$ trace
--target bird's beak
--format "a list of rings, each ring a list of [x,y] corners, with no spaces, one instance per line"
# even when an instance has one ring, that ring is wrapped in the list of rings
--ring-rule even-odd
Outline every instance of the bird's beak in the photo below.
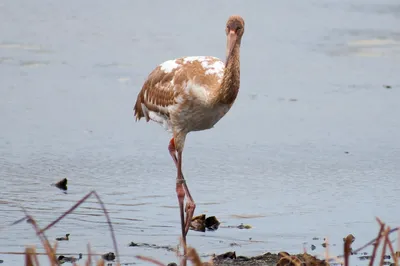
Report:
[[[232,30],[228,33],[227,38],[227,51],[226,66],[227,64],[229,59],[236,44],[237,36],[236,32]]]

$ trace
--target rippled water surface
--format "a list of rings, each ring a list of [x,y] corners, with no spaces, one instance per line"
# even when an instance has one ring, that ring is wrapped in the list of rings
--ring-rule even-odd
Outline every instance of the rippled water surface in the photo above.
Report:
[[[197,205],[196,214],[216,215],[222,226],[248,224],[254,226],[250,231],[222,227],[214,232],[189,232],[188,241],[203,255],[234,250],[241,255],[255,255],[267,251],[300,252],[305,241],[310,245],[313,237],[326,237],[338,244],[330,249],[335,255],[341,252],[341,239],[350,232],[356,236],[355,247],[375,237],[378,227],[374,217],[378,216],[393,227],[400,223],[394,208],[398,208],[400,163],[400,104],[400,5],[397,0],[293,1],[93,1],[7,0],[0,3],[0,205],[0,252],[21,252],[27,244],[36,245],[42,251],[39,241],[29,224],[8,225],[24,215],[17,204],[24,206],[43,228],[91,190],[97,191],[109,210],[115,229],[122,262],[143,265],[134,255],[150,255],[165,262],[176,261],[175,253],[160,249],[127,247],[131,241],[174,246],[179,242],[180,226],[175,188],[175,168],[167,150],[169,136],[160,126],[146,122],[135,123],[132,108],[142,84],[151,70],[164,60],[187,55],[211,55],[224,58],[225,44],[224,26],[229,15],[237,13],[245,18],[246,28],[241,51],[241,89],[236,103],[229,113],[211,130],[188,135],[184,153],[184,172]],[[86,253],[87,242],[96,254],[113,251],[110,235],[99,205],[92,198],[46,233],[50,239],[70,233],[70,242],[59,242],[59,253]],[[69,193],[65,194],[49,185],[65,177],[69,180]],[[0,254],[6,265],[22,265],[23,256]],[[323,255],[323,248],[318,244],[314,253]],[[232,241],[242,246],[230,247]]]

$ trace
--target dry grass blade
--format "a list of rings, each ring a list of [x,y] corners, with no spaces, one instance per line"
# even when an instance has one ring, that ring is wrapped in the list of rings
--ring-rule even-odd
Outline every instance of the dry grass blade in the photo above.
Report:
[[[192,262],[194,266],[200,266],[209,265],[213,265],[209,263],[203,263],[200,258],[197,252],[194,248],[190,247],[187,248],[188,254],[187,252],[188,259]]]
[[[152,258],[139,255],[136,255],[138,256],[134,256],[138,259],[145,261],[147,261],[159,266],[166,266],[166,265],[159,261]]]

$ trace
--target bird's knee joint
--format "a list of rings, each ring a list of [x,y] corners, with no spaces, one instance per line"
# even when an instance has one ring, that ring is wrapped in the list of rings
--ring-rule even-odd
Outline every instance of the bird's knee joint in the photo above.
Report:
[[[186,206],[186,210],[187,209],[186,211],[190,210],[190,211],[194,211],[196,207],[196,204],[193,202],[188,202]]]
[[[182,185],[181,184],[177,184],[176,190],[177,196],[179,201],[183,201],[185,197],[185,192]]]

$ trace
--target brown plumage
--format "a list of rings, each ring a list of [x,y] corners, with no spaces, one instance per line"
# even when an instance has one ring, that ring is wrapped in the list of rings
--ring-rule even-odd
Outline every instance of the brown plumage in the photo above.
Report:
[[[186,135],[190,132],[210,129],[229,111],[237,97],[240,85],[240,51],[241,39],[244,33],[244,20],[239,16],[230,16],[226,24],[226,33],[227,37],[226,58],[225,63],[216,57],[206,56],[198,56],[184,57],[166,61],[158,66],[150,73],[137,97],[134,109],[134,114],[137,121],[144,117],[147,122],[151,120],[163,125],[173,135],[168,148],[177,168],[177,185],[176,189],[180,208],[183,241],[186,243],[186,235],[189,229],[190,222],[193,216],[195,205],[184,179],[181,168],[182,162],[182,156]],[[187,198],[186,213],[186,222],[184,218],[183,204],[185,194]]]

